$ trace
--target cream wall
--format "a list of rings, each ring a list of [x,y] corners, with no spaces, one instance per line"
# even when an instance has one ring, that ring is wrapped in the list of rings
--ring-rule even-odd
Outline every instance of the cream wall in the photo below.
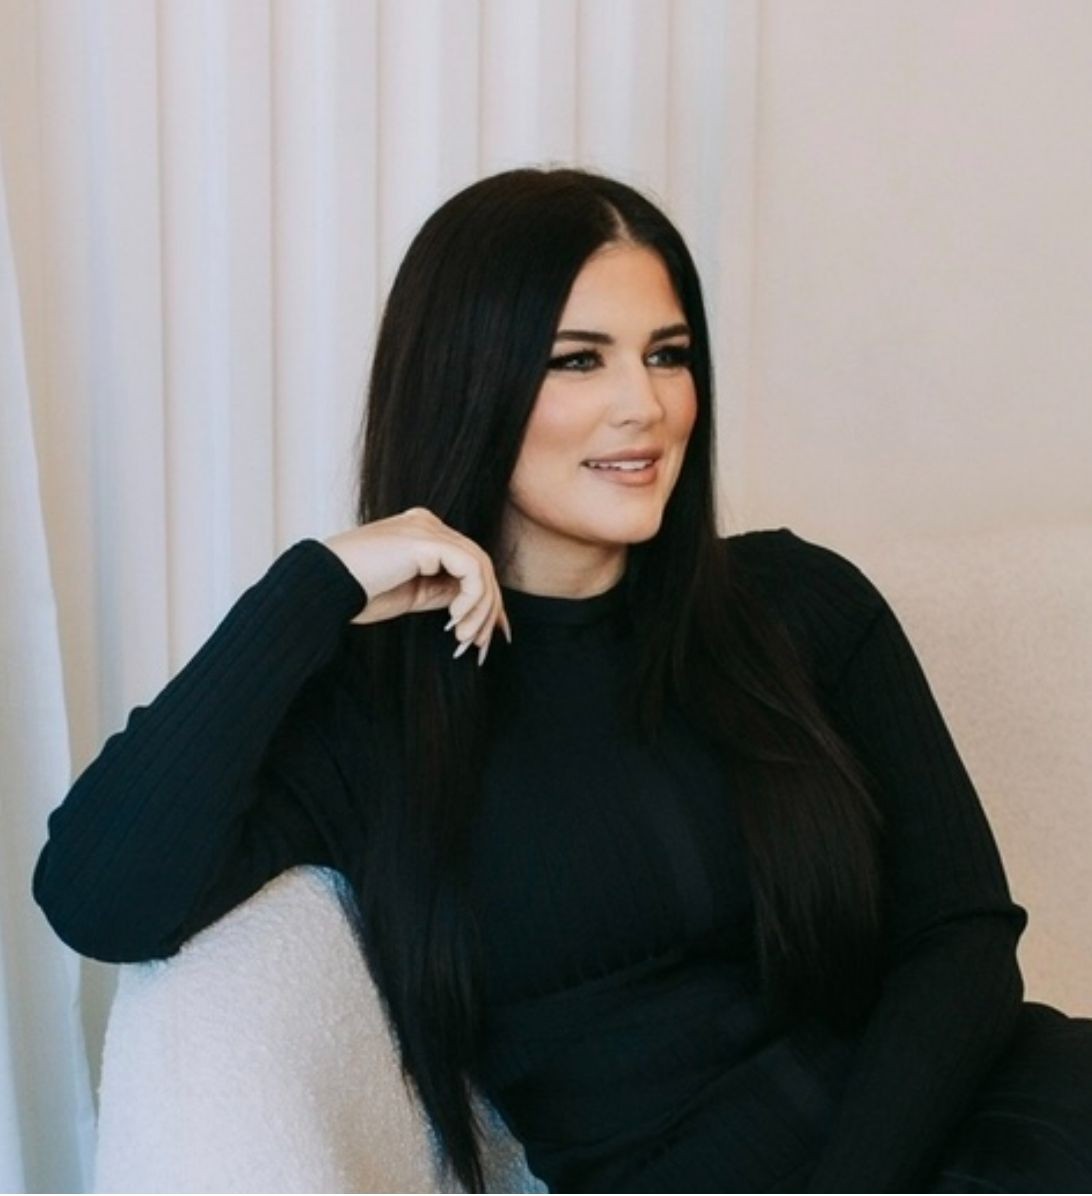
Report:
[[[1079,2],[1005,0],[811,3],[779,0],[761,5],[756,190],[756,261],[747,492],[753,511],[806,514],[822,491],[825,516],[851,535],[916,534],[1086,521],[1092,516],[1092,335],[1092,6]]]
[[[767,0],[758,7],[752,303],[743,424],[745,477],[734,486],[739,521],[751,526],[786,525],[851,555],[888,594],[911,635],[999,837],[1015,895],[1032,909],[1021,953],[1031,995],[1092,1014],[1092,674],[1092,64],[1092,6],[1077,0],[930,0],[915,2]]]

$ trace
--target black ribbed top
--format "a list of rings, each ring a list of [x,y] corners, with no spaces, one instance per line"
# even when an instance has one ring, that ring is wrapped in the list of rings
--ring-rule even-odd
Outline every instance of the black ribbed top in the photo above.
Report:
[[[878,780],[890,834],[885,863],[892,900],[884,989],[862,1033],[843,1040],[812,1020],[775,1035],[757,998],[751,903],[732,772],[673,708],[655,751],[619,717],[634,652],[623,579],[603,593],[577,600],[502,588],[515,642],[496,637],[486,664],[505,711],[490,751],[473,842],[471,878],[485,954],[486,1034],[475,1078],[525,1146],[530,1167],[556,1191],[913,1191],[987,1068],[1009,1039],[1023,993],[1014,948],[1027,916],[1010,898],[993,836],[920,667],[892,609],[864,574],[842,556],[782,529],[729,537],[724,547],[796,638],[836,724]],[[343,868],[362,849],[370,776],[359,725],[376,703],[352,644],[369,629],[348,623],[367,597],[340,559],[317,540],[301,540],[240,597],[199,652],[148,706],[137,706],[49,818],[49,837],[34,875],[34,893],[59,935],[80,952],[114,962],[163,957],[285,868],[305,862]]]

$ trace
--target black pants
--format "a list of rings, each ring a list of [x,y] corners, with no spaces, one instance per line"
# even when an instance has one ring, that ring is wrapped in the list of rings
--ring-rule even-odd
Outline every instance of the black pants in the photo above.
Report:
[[[1045,1004],[1024,1002],[1013,1036],[1000,1057],[979,1083],[969,1103],[948,1134],[937,1159],[900,1191],[919,1193],[1092,1193],[1092,1017],[1071,1017]],[[683,1137],[647,1165],[624,1158],[616,1170],[575,1177],[550,1189],[559,1192],[807,1192],[815,1158],[795,1170],[790,1165],[771,1188],[760,1161],[761,1186],[747,1183],[741,1162],[731,1154],[735,1140],[722,1135],[721,1106],[714,1101],[696,1114]],[[735,1180],[724,1178],[738,1170]]]
[[[1092,1018],[1071,1017],[1050,1006],[1025,1001],[1013,1040],[977,1091],[970,1110],[947,1143],[931,1184],[920,1189],[927,1192],[1092,1193]]]

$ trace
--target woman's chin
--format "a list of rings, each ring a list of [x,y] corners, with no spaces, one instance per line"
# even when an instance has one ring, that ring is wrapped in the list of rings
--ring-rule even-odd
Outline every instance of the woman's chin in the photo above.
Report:
[[[663,510],[658,504],[645,512],[635,513],[610,519],[602,519],[597,521],[591,537],[602,542],[621,545],[642,542],[655,536],[662,526]]]

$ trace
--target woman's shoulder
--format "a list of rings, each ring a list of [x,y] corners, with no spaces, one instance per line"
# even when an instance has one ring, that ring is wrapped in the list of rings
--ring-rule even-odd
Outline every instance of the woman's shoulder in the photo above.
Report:
[[[858,608],[867,613],[874,613],[883,600],[877,587],[855,561],[830,546],[807,539],[786,526],[732,534],[721,538],[731,560],[739,565],[741,571],[760,585],[785,598],[800,599],[810,597],[847,610]]]
[[[822,681],[831,681],[837,674],[887,602],[878,587],[853,559],[832,547],[801,536],[788,527],[751,530],[721,538],[737,577],[805,646],[808,654],[816,663]]]

